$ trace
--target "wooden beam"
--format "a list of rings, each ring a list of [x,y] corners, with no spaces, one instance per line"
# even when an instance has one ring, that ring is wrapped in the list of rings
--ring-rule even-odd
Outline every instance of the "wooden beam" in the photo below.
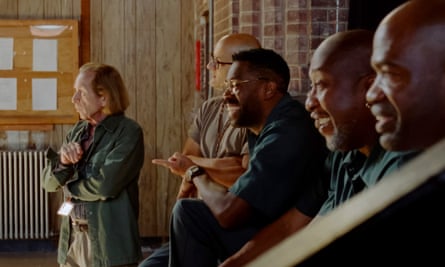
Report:
[[[293,266],[302,262],[322,249],[337,239],[355,228],[402,197],[409,193],[425,182],[431,177],[445,169],[445,162],[443,159],[445,148],[445,139],[415,158],[410,162],[401,167],[401,169],[389,175],[373,187],[359,193],[327,215],[321,218],[301,231],[294,234],[279,244],[263,254],[246,266],[250,267],[289,266]]]
[[[27,125],[22,124],[18,124],[16,125],[0,125],[0,131],[14,130],[15,131],[27,131],[31,130],[36,131],[51,131],[54,129],[54,125],[52,124],[31,124]]]

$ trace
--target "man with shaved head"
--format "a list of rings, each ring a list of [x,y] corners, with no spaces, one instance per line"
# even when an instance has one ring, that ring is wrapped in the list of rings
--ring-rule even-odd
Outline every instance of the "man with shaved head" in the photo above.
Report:
[[[377,119],[376,129],[381,135],[380,142],[385,148],[393,150],[422,149],[431,146],[445,136],[445,1],[431,0],[433,1],[410,1],[403,5],[385,18],[379,26],[375,36],[372,63],[378,74],[374,86],[368,93],[367,98]]]
[[[224,105],[224,100],[222,96],[224,89],[224,83],[228,71],[232,63],[232,55],[240,51],[258,48],[261,46],[258,40],[252,35],[244,33],[234,33],[222,37],[216,44],[207,67],[211,74],[210,84],[216,92],[216,96],[205,101],[197,112],[193,122],[189,129],[188,136],[183,149],[183,154],[188,156],[196,165],[204,169],[217,182],[228,187],[245,171],[248,160],[246,129],[233,127],[230,124],[227,110]],[[196,188],[189,183],[183,180],[178,194],[178,198],[188,197],[196,195]],[[172,166],[171,170],[176,174],[180,175],[184,175],[185,170]],[[155,159],[154,164],[159,163]]]
[[[188,132],[188,137],[185,143],[182,153],[192,160],[195,165],[205,170],[218,183],[228,187],[244,172],[247,166],[248,158],[248,154],[246,129],[233,127],[230,124],[227,110],[224,105],[224,100],[222,96],[224,89],[224,83],[228,70],[232,63],[232,55],[237,52],[261,47],[260,43],[253,35],[245,33],[233,33],[222,37],[215,45],[213,53],[210,56],[210,60],[206,67],[211,73],[210,84],[216,93],[216,96],[204,101],[198,110]],[[169,248],[167,243],[157,250],[140,264],[140,267],[168,266]],[[195,186],[191,183],[182,180],[180,188],[178,192],[177,198],[195,197],[198,193]],[[186,170],[173,165],[170,171],[180,176],[184,176]],[[152,163],[157,163],[160,161],[155,159]]]
[[[327,38],[316,50],[312,58],[309,73],[312,83],[312,87],[306,100],[306,109],[311,112],[311,116],[315,121],[315,125],[326,140],[326,144],[331,151],[336,151],[330,156],[331,176],[328,198],[317,215],[324,215],[357,193],[375,184],[386,175],[398,168],[417,153],[411,152],[387,152],[379,145],[377,133],[374,128],[375,120],[370,111],[366,102],[366,93],[376,77],[370,65],[370,58],[372,50],[373,33],[365,30],[353,30],[335,34]]]
[[[310,112],[316,127],[325,138],[327,147],[333,152],[328,159],[326,164],[331,173],[328,190],[328,195],[317,215],[321,216],[326,214],[357,193],[375,184],[383,177],[396,169],[416,154],[410,152],[402,153],[385,151],[378,143],[378,134],[374,129],[375,120],[366,104],[365,96],[375,77],[375,73],[370,64],[372,45],[373,33],[366,30],[353,30],[334,34],[323,41],[315,51],[311,60],[309,74],[312,83],[312,87],[306,100],[306,109]],[[263,230],[250,241],[236,254],[223,263],[223,267],[238,266],[244,264],[306,225],[314,214],[309,214],[300,208],[302,203],[297,203],[295,208],[289,210],[286,214]],[[317,183],[314,192],[306,192],[315,196],[323,196],[322,192],[316,192],[327,189]],[[314,204],[321,202],[314,199]]]
[[[376,31],[373,44],[372,65],[377,73],[376,80],[367,94],[367,100],[377,121],[375,127],[380,136],[380,145],[390,150],[426,149],[445,139],[445,0],[411,0],[396,9],[383,19]],[[445,201],[445,171],[443,170],[427,179],[423,184],[400,199],[374,217],[361,228],[355,230],[359,233],[348,240],[360,240],[367,244],[385,240],[373,249],[372,263],[383,262],[389,265],[407,266],[416,263],[426,266],[443,266],[445,262],[443,255],[443,248],[440,244],[445,240],[445,219],[442,213]],[[368,246],[357,252],[371,251]],[[350,248],[354,248],[353,242],[347,243]]]
[[[321,266],[326,263],[332,266],[440,266],[444,266],[443,245],[445,238],[445,218],[442,213],[445,206],[445,170],[438,162],[443,161],[445,154],[445,75],[445,0],[410,0],[389,13],[380,23],[374,36],[371,63],[376,72],[376,78],[365,96],[376,121],[375,128],[380,135],[379,142],[386,150],[405,151],[414,149],[439,154],[443,150],[441,158],[428,158],[427,153],[414,165],[407,164],[407,170],[429,160],[434,161],[434,167],[426,165],[411,177],[407,177],[407,185],[403,184],[404,172],[383,182],[378,190],[368,192],[383,199],[391,199],[393,195],[404,194],[392,202],[382,201],[365,212],[373,214],[370,218],[340,237],[337,233],[327,232],[330,236],[337,235],[335,241],[327,244],[319,243],[324,247],[297,266]],[[363,198],[353,203],[349,208],[360,208]],[[409,189],[413,182],[421,184],[413,189]],[[400,186],[402,190],[389,190],[395,186]],[[373,199],[368,195],[364,195],[368,201]],[[417,174],[423,176],[414,178]],[[379,207],[384,202],[384,207]]]

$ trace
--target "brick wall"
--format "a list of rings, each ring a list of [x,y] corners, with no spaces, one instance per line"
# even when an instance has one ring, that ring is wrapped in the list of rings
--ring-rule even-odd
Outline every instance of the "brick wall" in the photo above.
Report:
[[[215,42],[225,35],[234,32],[238,32],[239,0],[230,1],[224,0],[214,0],[214,10],[213,8],[214,16],[214,28],[213,26],[214,34],[213,38]]]
[[[349,0],[235,0],[231,1],[225,0],[213,0],[213,33],[213,40],[217,40],[222,36],[229,33],[240,32],[250,33],[257,37],[265,48],[272,49],[281,54],[287,61],[291,70],[291,82],[289,88],[291,95],[303,102],[310,85],[307,73],[311,54],[324,38],[338,31],[344,31],[347,27]],[[195,0],[201,2],[203,0]]]

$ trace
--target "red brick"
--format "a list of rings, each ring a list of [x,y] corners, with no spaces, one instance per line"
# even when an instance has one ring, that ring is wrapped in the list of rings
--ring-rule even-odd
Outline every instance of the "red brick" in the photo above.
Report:
[[[314,9],[310,11],[311,15],[311,21],[316,22],[323,21],[327,21],[327,9]]]
[[[325,38],[317,37],[313,37],[311,40],[311,48],[312,50],[316,49],[319,45],[324,39]]]
[[[330,21],[336,21],[337,19],[337,14],[338,16],[338,20],[341,21],[347,21],[348,19],[348,10],[343,9],[339,9],[337,13],[337,10],[335,9],[329,9],[331,10],[327,10],[327,20]]]
[[[304,23],[300,23],[296,24],[288,24],[287,26],[286,35],[292,34],[291,35],[295,34],[302,35],[308,35],[308,24]]]
[[[260,22],[259,14],[256,12],[243,12],[240,16],[240,20],[242,24],[259,24]]]
[[[297,10],[295,11],[290,11],[286,13],[287,18],[285,18],[289,21],[293,21],[298,22],[307,21],[309,17],[308,15],[308,11],[306,10]]]
[[[288,0],[287,2],[287,6],[290,7],[295,7],[304,8],[308,7],[308,0]]]
[[[245,25],[244,26],[240,26],[240,28],[239,32],[252,34],[252,35],[256,36],[259,40],[261,40],[260,36],[261,34],[260,27],[257,25],[248,25],[250,26]]]
[[[270,36],[283,35],[283,26],[280,24],[274,24],[272,25],[265,25],[264,28],[264,35],[266,36]]]
[[[310,82],[307,73],[307,68],[311,54],[316,47],[329,35],[337,31],[344,31],[347,27],[349,0],[265,0],[261,1],[255,0],[214,0],[214,29],[214,41],[225,34],[232,32],[247,32],[256,36],[265,48],[273,49],[282,54],[292,70],[291,83],[288,90],[301,99],[305,99],[305,94],[309,89]],[[200,15],[206,8],[203,0],[194,0]]]
[[[311,1],[312,7],[321,7],[325,8],[332,7],[336,7],[337,5],[337,1],[335,0],[313,0]]]
[[[300,36],[302,37],[298,37],[298,48],[303,51],[309,51],[309,38],[306,36]]]
[[[260,1],[256,0],[240,0],[240,10],[247,11],[259,11],[260,9]]]
[[[264,18],[263,22],[264,24],[279,23],[283,23],[282,14],[277,14],[277,12],[273,11],[265,11],[264,14]]]
[[[263,47],[269,49],[273,49],[274,45],[274,39],[272,38],[273,39],[269,38],[264,38],[263,43]]]

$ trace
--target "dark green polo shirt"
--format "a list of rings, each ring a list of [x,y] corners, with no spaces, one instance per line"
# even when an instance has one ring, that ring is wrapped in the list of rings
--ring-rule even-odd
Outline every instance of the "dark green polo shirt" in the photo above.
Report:
[[[314,126],[312,120],[303,105],[286,94],[272,111],[258,137],[250,132],[248,136],[249,152],[250,159],[248,168],[244,174],[240,176],[233,186],[229,189],[231,193],[243,199],[252,206],[256,212],[253,220],[259,225],[264,225],[275,220],[296,204],[296,200],[307,190],[307,186],[310,180],[318,178],[321,174],[322,168],[327,155],[327,150],[324,140]]]
[[[347,152],[335,152],[331,153],[327,160],[327,164],[331,166],[331,177],[327,200],[323,203],[318,215],[325,215],[332,210],[351,197],[359,192],[376,184],[381,178],[395,170],[400,169],[398,168],[419,153],[413,151],[403,152],[386,151],[378,144],[373,148],[368,158],[359,151],[355,150]]]

